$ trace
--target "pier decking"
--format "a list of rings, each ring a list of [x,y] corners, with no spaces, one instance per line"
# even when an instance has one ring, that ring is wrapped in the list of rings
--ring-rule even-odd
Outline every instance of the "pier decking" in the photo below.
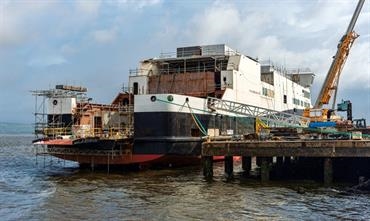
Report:
[[[212,156],[225,156],[225,173],[226,177],[232,177],[233,169],[233,156],[242,156],[242,165],[244,170],[248,171],[251,167],[251,157],[259,157],[261,160],[261,180],[265,181],[269,179],[269,163],[272,157],[277,157],[277,163],[281,162],[283,157],[301,157],[324,158],[324,175],[323,179],[325,184],[331,184],[333,180],[333,172],[332,159],[335,158],[349,157],[356,158],[370,158],[370,140],[299,140],[295,141],[218,141],[204,142],[202,145],[202,149],[203,169],[204,175],[207,179],[212,178],[213,174]]]

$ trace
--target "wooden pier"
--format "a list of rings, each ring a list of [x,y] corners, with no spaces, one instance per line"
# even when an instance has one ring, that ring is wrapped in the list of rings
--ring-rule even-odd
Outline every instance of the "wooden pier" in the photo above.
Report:
[[[203,142],[202,147],[203,173],[206,179],[211,179],[213,176],[213,156],[225,156],[225,174],[226,178],[231,178],[233,175],[233,156],[242,156],[242,169],[248,173],[251,168],[251,157],[258,157],[260,161],[261,176],[261,180],[265,181],[269,180],[271,158],[276,157],[276,164],[283,164],[283,156],[286,161],[288,161],[293,157],[298,157],[323,158],[323,180],[325,184],[330,185],[333,180],[333,159],[338,158],[370,158],[370,140],[299,140],[297,141],[219,141]]]

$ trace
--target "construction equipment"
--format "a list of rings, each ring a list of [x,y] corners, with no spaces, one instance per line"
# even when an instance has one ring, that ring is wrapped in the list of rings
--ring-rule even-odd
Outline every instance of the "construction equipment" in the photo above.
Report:
[[[355,128],[361,128],[366,129],[367,127],[366,123],[366,119],[362,118],[360,119],[355,119],[353,120],[353,124]]]
[[[346,32],[341,39],[338,45],[337,54],[332,58],[334,58],[327,74],[325,80],[315,103],[314,108],[307,108],[304,112],[304,116],[310,118],[312,122],[319,121],[329,121],[331,116],[332,116],[332,112],[335,108],[336,98],[338,87],[340,75],[349,54],[349,52],[355,40],[359,35],[353,30],[365,0],[359,0],[356,8]],[[331,109],[323,108],[323,105],[329,105],[330,100],[333,95],[332,105]]]
[[[346,101],[342,101],[341,103],[337,104],[337,111],[342,111],[347,112],[347,120],[352,121],[352,103],[348,100]]]

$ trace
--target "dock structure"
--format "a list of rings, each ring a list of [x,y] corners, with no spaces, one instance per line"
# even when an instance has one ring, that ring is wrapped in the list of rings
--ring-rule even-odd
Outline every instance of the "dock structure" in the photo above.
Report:
[[[213,156],[225,156],[225,177],[230,179],[233,175],[233,156],[242,156],[242,168],[247,174],[251,168],[251,157],[257,157],[260,163],[261,177],[261,181],[269,181],[270,165],[273,157],[276,157],[276,165],[279,167],[283,162],[283,156],[287,164],[291,157],[316,158],[320,158],[324,159],[323,166],[323,180],[326,185],[330,185],[333,181],[333,159],[338,158],[370,158],[370,140],[297,140],[295,141],[217,141],[203,142],[202,147],[203,173],[206,179],[212,179],[213,173],[213,167],[212,162]]]

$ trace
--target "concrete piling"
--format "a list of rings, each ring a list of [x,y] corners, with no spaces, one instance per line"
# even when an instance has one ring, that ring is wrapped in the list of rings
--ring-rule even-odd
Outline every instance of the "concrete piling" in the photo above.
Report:
[[[224,160],[225,178],[228,179],[232,179],[233,177],[233,156],[225,156]]]
[[[206,180],[211,180],[213,177],[213,157],[211,156],[203,156],[202,158],[203,170],[203,174]]]
[[[245,174],[248,175],[249,175],[251,169],[252,159],[250,156],[242,156],[242,168]]]
[[[327,157],[325,158],[324,159],[324,179],[324,185],[329,186],[333,183],[333,165],[332,158]]]
[[[280,178],[283,176],[283,164],[284,162],[283,157],[276,157],[276,167],[275,165],[276,171],[276,175],[279,179]]]
[[[261,181],[267,181],[270,179],[270,169],[273,157],[276,157],[276,163],[275,165],[277,178],[284,177],[288,178],[304,173],[311,174],[306,167],[300,166],[307,164],[315,169],[323,170],[323,181],[325,185],[331,185],[333,182],[333,163],[334,159],[351,158],[356,162],[361,162],[363,158],[370,159],[370,140],[296,140],[292,141],[213,141],[202,143],[203,169],[203,174],[208,179],[213,176],[212,161],[212,156],[225,156],[225,173],[227,178],[231,178],[233,173],[233,167],[232,156],[242,156],[242,167],[244,171],[248,173],[251,168],[251,156],[256,156],[256,163],[261,169]],[[316,163],[321,161],[323,158],[323,168],[317,168]],[[355,169],[350,168],[346,170],[347,173],[356,172]],[[311,158],[308,160],[304,159]]]
[[[260,165],[261,173],[261,181],[264,182],[269,181],[270,177],[270,159],[267,157],[261,157],[261,167]]]

